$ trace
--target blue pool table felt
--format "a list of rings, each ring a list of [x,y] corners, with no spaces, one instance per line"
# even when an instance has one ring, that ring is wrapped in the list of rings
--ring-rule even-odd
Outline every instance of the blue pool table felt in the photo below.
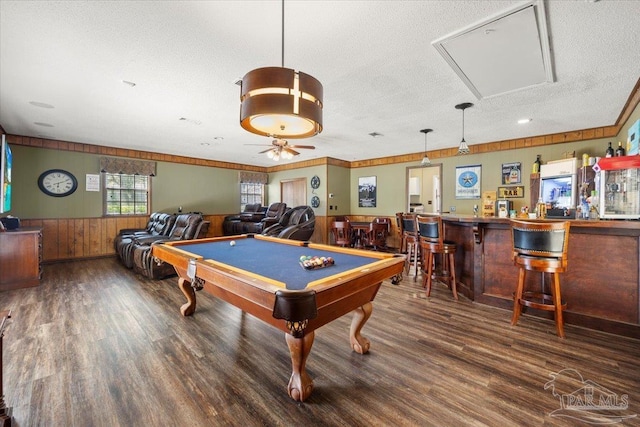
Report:
[[[206,260],[211,260],[244,270],[285,283],[288,290],[301,290],[306,288],[309,283],[315,281],[353,269],[360,268],[366,265],[379,260],[379,258],[313,249],[303,246],[296,246],[260,240],[252,238],[235,239],[235,246],[231,246],[229,240],[181,245],[180,249],[203,257]],[[335,261],[335,265],[312,270],[305,270],[299,263],[302,255],[309,256],[331,256]]]

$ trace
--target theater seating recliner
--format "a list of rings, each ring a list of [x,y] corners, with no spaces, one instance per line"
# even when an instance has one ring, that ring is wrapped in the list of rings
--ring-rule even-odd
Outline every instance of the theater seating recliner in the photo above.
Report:
[[[287,207],[285,202],[275,202],[270,204],[266,211],[261,219],[253,221],[259,217],[257,216],[246,215],[243,221],[241,213],[239,220],[233,220],[229,222],[226,229],[223,222],[224,235],[249,234],[259,234],[268,227],[278,222],[278,221],[285,212]]]
[[[209,221],[204,221],[201,214],[182,214],[177,216],[173,228],[168,236],[153,236],[142,238],[135,238],[132,253],[134,271],[147,277],[154,279],[160,279],[176,273],[172,265],[162,262],[156,262],[153,257],[152,252],[153,245],[168,241],[195,239],[205,237],[208,231]]]
[[[288,210],[280,219],[278,223],[264,229],[262,234],[280,238],[295,240],[306,241],[310,239],[314,231],[315,225],[315,215],[313,209],[309,206],[302,205]]]
[[[153,213],[150,217],[147,227],[143,230],[127,229],[122,229],[114,240],[114,245],[116,253],[123,264],[129,268],[133,268],[133,262],[132,251],[134,243],[134,239],[140,239],[148,237],[167,236],[173,227],[176,217],[175,215],[166,213]]]
[[[267,208],[262,206],[259,202],[255,204],[246,204],[243,213],[226,216],[222,224],[224,236],[225,235],[243,234],[242,228],[245,222],[260,222],[265,216]]]

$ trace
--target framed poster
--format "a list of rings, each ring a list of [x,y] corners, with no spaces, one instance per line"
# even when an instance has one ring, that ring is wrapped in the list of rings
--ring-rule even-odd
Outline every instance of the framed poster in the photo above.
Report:
[[[456,174],[455,195],[456,199],[471,199],[480,198],[481,194],[481,173],[482,165],[471,165],[467,166],[456,166]]]
[[[512,163],[502,163],[502,185],[506,185],[521,184],[521,162],[514,162]]]
[[[376,207],[377,197],[376,176],[369,177],[358,177],[358,189],[359,207]]]

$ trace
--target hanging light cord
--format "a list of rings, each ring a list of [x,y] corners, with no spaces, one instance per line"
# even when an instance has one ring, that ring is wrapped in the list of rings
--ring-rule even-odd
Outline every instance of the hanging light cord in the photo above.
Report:
[[[462,141],[460,142],[466,142],[464,138],[464,127],[465,129],[464,122],[465,112],[465,108],[463,108],[462,111]]]
[[[281,67],[284,68],[284,43],[285,31],[284,22],[285,18],[284,9],[284,0],[282,0],[282,13],[281,11],[282,17],[282,29],[281,50]]]

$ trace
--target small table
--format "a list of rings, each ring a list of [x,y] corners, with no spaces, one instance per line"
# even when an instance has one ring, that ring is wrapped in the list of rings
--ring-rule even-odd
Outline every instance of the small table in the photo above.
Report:
[[[2,354],[3,354],[2,343],[5,328],[7,324],[7,319],[11,317],[11,312],[7,310],[3,311],[0,311],[0,427],[11,427],[12,416],[11,415],[11,408],[7,407],[4,400],[3,385],[3,378],[2,371],[3,373]]]
[[[354,248],[364,248],[364,234],[371,229],[371,222],[354,222],[350,221],[351,228],[354,230]]]
[[[193,314],[196,307],[195,290],[202,289],[283,331],[291,356],[292,372],[288,387],[289,397],[302,402],[312,394],[313,382],[306,372],[306,361],[313,343],[315,330],[349,312],[354,312],[350,330],[351,348],[362,355],[369,350],[370,342],[359,333],[372,312],[372,303],[383,280],[401,273],[404,266],[404,257],[391,254],[362,251],[258,235],[241,235],[186,241],[175,241],[153,246],[153,256],[174,266],[179,277],[178,284],[188,301],[180,308],[184,317]],[[333,266],[311,270],[304,269],[299,263],[301,256],[331,256],[335,262]]]

